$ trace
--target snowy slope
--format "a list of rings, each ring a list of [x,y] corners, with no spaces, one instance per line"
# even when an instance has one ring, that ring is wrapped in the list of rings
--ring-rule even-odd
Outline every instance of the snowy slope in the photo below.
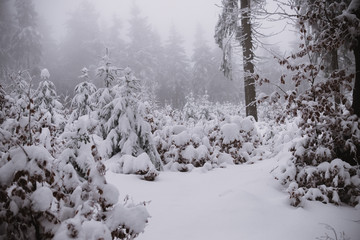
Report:
[[[333,236],[321,223],[329,224],[339,233],[343,232],[353,240],[360,239],[360,209],[344,206],[326,205],[319,202],[306,202],[304,208],[295,208],[289,205],[287,193],[283,191],[280,185],[272,176],[270,172],[277,163],[275,158],[248,165],[238,165],[206,172],[199,169],[189,173],[169,172],[162,172],[155,182],[141,181],[138,176],[118,174],[108,171],[107,180],[117,186],[121,193],[126,193],[132,196],[135,201],[151,201],[147,208],[152,216],[144,233],[139,236],[139,240],[217,240],[221,239],[232,240],[244,239],[248,240],[277,239],[295,240],[314,239],[326,235]]]

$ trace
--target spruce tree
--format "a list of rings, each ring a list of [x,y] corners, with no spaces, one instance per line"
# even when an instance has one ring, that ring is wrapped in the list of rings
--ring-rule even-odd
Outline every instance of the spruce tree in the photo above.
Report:
[[[142,99],[140,82],[133,74],[131,69],[127,68],[121,71],[119,68],[111,66],[107,50],[103,59],[107,59],[107,61],[103,61],[104,66],[99,67],[100,71],[100,76],[104,76],[104,80],[112,79],[112,84],[108,88],[100,89],[95,93],[96,100],[99,106],[98,111],[99,124],[98,131],[105,141],[107,156],[111,157],[117,154],[124,155],[130,155],[136,157],[145,152],[149,157],[153,165],[159,170],[161,169],[161,162],[152,138],[151,129],[150,125],[145,120],[145,116],[144,107]],[[111,69],[116,70],[111,72]]]
[[[72,112],[71,117],[71,121],[78,119],[81,116],[89,114],[95,109],[94,97],[93,95],[97,90],[96,86],[92,83],[89,80],[88,70],[85,66],[82,70],[82,74],[79,78],[83,81],[77,85],[76,86],[74,90],[75,91],[75,95],[72,100],[71,105]]]
[[[40,62],[41,58],[42,51],[41,40],[41,36],[37,28],[37,15],[32,0],[16,0],[15,3],[16,12],[17,28],[12,38],[11,55],[14,59],[16,68],[21,69],[30,69],[34,67]]]
[[[190,69],[189,60],[183,47],[183,39],[176,29],[174,25],[172,25],[168,39],[164,49],[164,55],[165,53],[164,61],[165,59],[164,68],[164,81],[160,83],[159,96],[160,100],[164,103],[170,104],[176,108],[182,108],[185,103],[185,97],[190,88]]]
[[[195,35],[194,52],[193,50],[192,60],[193,64],[192,71],[192,82],[191,86],[195,96],[201,96],[207,93],[209,89],[209,83],[212,76],[212,69],[215,67],[211,50],[208,44],[205,40],[203,34],[204,34],[202,29],[199,25]]]

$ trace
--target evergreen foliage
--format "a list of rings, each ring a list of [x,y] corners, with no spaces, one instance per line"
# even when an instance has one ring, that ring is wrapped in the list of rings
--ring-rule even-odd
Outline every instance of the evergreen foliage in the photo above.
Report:
[[[78,119],[81,116],[89,114],[93,111],[94,111],[95,107],[93,100],[93,95],[97,90],[96,86],[89,81],[88,70],[88,69],[84,67],[81,71],[82,71],[82,75],[80,77],[83,81],[77,85],[76,86],[74,92],[75,90],[75,95],[72,100],[71,103],[71,107],[73,110],[71,118],[74,120]]]

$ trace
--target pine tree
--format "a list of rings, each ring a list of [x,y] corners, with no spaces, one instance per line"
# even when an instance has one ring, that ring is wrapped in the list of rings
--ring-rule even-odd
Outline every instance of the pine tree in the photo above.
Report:
[[[177,31],[174,25],[170,29],[169,37],[164,50],[165,55],[164,60],[165,60],[164,67],[164,80],[160,84],[158,97],[159,96],[161,102],[169,104],[176,108],[180,108],[184,106],[185,102],[185,96],[190,87],[190,70],[189,61],[187,57],[184,49],[182,45],[183,44],[183,40],[181,36]]]
[[[0,1],[0,32],[2,33],[0,36],[0,77],[5,80],[7,76],[10,72],[11,67],[13,63],[13,59],[11,57],[11,51],[10,53],[12,43],[11,39],[16,29],[15,20],[11,13],[11,6],[9,0]]]
[[[124,70],[124,76],[122,79],[122,85],[115,85],[112,90],[115,94],[113,100],[102,109],[100,113],[101,121],[104,122],[104,127],[109,157],[110,157],[116,154],[138,156],[143,152],[147,153],[152,163],[153,163],[157,170],[161,170],[161,162],[153,141],[150,126],[144,119],[145,115],[143,107],[140,98],[140,88],[138,80],[133,75],[130,69],[128,68]]]
[[[191,88],[196,96],[201,96],[207,93],[209,89],[209,84],[212,77],[212,69],[218,67],[214,65],[214,61],[212,53],[210,48],[204,38],[202,29],[199,25],[195,35],[194,52],[193,50],[192,60],[193,64],[192,71],[192,81]]]
[[[134,1],[131,10],[131,17],[129,21],[130,26],[128,36],[130,40],[127,49],[127,66],[129,66],[138,77],[142,80],[143,84],[149,91],[153,92],[159,77],[159,73],[162,67],[162,48],[160,39],[156,32],[152,29],[150,24],[148,22],[146,17],[142,17],[140,9]]]
[[[102,37],[99,30],[98,21],[99,16],[93,4],[89,1],[82,1],[78,7],[71,14],[67,22],[67,33],[60,47],[62,67],[62,79],[66,81],[64,84],[66,86],[66,90],[71,91],[75,88],[76,82],[70,81],[73,77],[78,75],[78,71],[84,66],[90,66],[95,63],[100,55],[101,57],[102,43]]]
[[[72,100],[71,105],[71,109],[73,109],[73,111],[71,115],[71,121],[78,119],[81,116],[89,114],[95,109],[93,95],[97,90],[96,86],[89,81],[88,70],[85,66],[81,71],[82,71],[82,75],[78,78],[82,78],[82,82],[77,85],[76,86],[74,92],[75,90],[75,95]]]
[[[161,169],[161,164],[160,159],[152,139],[151,128],[149,124],[145,121],[145,115],[143,102],[141,98],[141,89],[139,80],[135,78],[130,68],[126,68],[121,72],[119,68],[111,66],[111,62],[107,51],[104,58],[108,61],[102,61],[103,65],[98,68],[103,70],[99,72],[101,77],[105,77],[104,82],[111,78],[113,83],[107,88],[100,89],[95,93],[95,97],[98,108],[99,125],[97,130],[99,134],[105,141],[107,152],[107,156],[111,157],[117,154],[124,155],[131,155],[136,157],[145,152],[149,157],[151,161],[158,171]]]
[[[123,38],[122,40],[123,23],[120,18],[116,15],[113,15],[112,19],[112,23],[109,29],[108,28],[107,38],[105,41],[105,46],[109,49],[112,54],[112,59],[114,62],[113,64],[117,66],[123,66],[127,63],[126,54],[126,44],[124,40]]]
[[[53,82],[49,80],[50,74],[46,68],[41,71],[41,76],[42,80],[39,85],[33,96],[35,108],[37,109],[38,118],[40,123],[42,124],[42,128],[46,128],[49,129],[51,135],[55,137],[58,134],[62,132],[65,126],[65,119],[63,115],[63,105],[59,102],[59,98],[56,91],[56,88]]]
[[[17,29],[12,38],[11,55],[15,60],[16,68],[30,69],[37,65],[40,61],[42,52],[41,40],[41,36],[37,28],[37,15],[32,0],[16,0],[15,3],[16,11]]]

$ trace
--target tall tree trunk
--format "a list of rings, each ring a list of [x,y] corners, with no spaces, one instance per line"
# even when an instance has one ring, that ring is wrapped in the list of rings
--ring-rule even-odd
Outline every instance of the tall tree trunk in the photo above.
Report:
[[[355,64],[356,65],[355,70],[355,82],[353,92],[353,100],[352,107],[355,115],[356,114],[359,118],[360,116],[360,36],[358,35],[356,39],[356,45],[354,46]],[[353,0],[350,4],[351,7],[352,5],[352,9],[349,9],[351,14],[355,14],[358,19],[360,19],[360,7],[359,0]]]
[[[334,49],[330,52],[331,56],[331,71],[335,71],[339,69],[338,60],[338,56],[337,49]],[[341,102],[339,95],[335,95],[334,99],[335,101],[335,107],[338,111],[339,110],[339,106]],[[339,93],[341,93],[341,86],[339,86]]]
[[[354,115],[355,113],[359,118],[360,116],[360,37],[358,37],[357,40],[357,44],[355,48],[354,47],[354,52],[356,65],[355,72],[356,72],[355,77],[355,82],[353,92],[353,100],[352,107],[354,111]]]
[[[253,50],[252,35],[251,22],[250,18],[251,14],[250,9],[250,0],[240,0],[241,4],[241,33],[242,37],[241,41],[243,52],[244,79],[245,98],[246,110],[246,116],[253,116],[257,122],[258,118],[257,113],[256,99],[255,82],[253,75],[254,71],[254,66],[253,62],[254,56]]]

